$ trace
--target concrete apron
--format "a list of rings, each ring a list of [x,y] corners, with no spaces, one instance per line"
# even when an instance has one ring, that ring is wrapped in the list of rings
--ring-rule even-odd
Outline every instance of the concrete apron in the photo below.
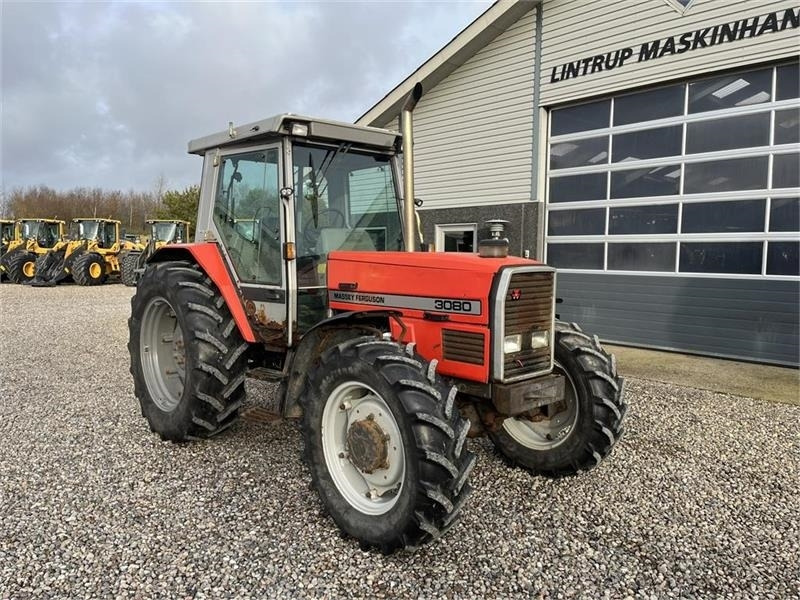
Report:
[[[757,364],[668,352],[604,344],[606,350],[616,355],[618,370],[623,376],[670,383],[723,393],[800,406],[800,371],[796,368]]]

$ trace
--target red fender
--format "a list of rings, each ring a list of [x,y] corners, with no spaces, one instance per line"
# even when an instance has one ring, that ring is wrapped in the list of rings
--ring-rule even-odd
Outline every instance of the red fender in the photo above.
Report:
[[[154,253],[148,261],[148,263],[187,258],[187,254],[192,257],[219,289],[233,317],[239,331],[246,342],[256,343],[256,338],[245,312],[242,300],[227,268],[218,245],[214,243],[192,243],[190,244],[171,244],[160,249]]]

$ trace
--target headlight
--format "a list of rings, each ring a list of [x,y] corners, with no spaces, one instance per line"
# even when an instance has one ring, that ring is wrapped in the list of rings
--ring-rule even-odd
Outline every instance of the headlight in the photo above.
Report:
[[[522,347],[522,338],[521,334],[516,334],[514,335],[505,336],[503,343],[504,354],[509,354],[521,351]]]
[[[536,331],[532,332],[531,337],[531,345],[532,349],[536,349],[548,347],[550,342],[549,337],[549,330],[545,330],[543,331]]]
[[[294,122],[291,126],[291,135],[295,136],[299,136],[306,137],[308,134],[308,123],[302,123]]]

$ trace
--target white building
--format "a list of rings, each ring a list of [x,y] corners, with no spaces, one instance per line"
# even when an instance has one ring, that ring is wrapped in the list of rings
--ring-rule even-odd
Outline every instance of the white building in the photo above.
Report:
[[[421,213],[426,239],[439,249],[470,251],[486,233],[485,221],[506,218],[512,253],[536,256],[559,268],[560,318],[578,322],[608,341],[785,364],[798,364],[800,285],[800,92],[799,88],[800,14],[796,1],[760,0],[543,0],[536,2],[500,0],[370,109],[357,123],[396,128],[401,101],[419,80],[426,91],[415,112],[416,194],[425,201]]]

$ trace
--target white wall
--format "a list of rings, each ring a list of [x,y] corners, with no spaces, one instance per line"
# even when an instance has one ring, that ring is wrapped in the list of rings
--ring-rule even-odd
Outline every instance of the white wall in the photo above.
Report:
[[[529,201],[531,197],[531,174],[533,134],[533,96],[535,29],[534,9],[501,34],[422,97],[414,113],[415,137],[415,194],[425,201],[424,208],[456,207],[485,204]],[[395,130],[398,122],[394,120],[384,125]]]
[[[800,29],[790,27],[780,32],[766,32],[756,37],[732,41],[638,62],[640,45],[672,36],[678,41],[681,34],[757,16],[763,25],[765,15],[773,11],[797,10],[797,2],[790,0],[695,0],[682,15],[668,0],[544,0],[542,39],[541,104],[548,105],[655,83],[664,80],[689,77],[744,65],[796,56],[800,50]],[[551,83],[552,69],[566,63],[626,48],[633,49],[633,54],[622,66]],[[713,32],[709,32],[705,40],[710,41]]]

